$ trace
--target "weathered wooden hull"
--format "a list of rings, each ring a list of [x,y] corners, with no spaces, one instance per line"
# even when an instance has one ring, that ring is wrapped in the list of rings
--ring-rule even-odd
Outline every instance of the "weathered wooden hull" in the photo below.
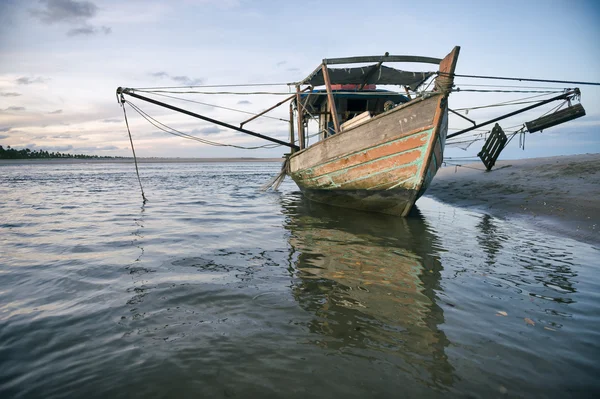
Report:
[[[311,200],[336,206],[403,216],[407,215],[416,201],[425,191],[443,161],[443,151],[447,130],[447,113],[446,96],[439,94],[423,100],[416,100],[377,116],[366,122],[316,144],[291,156],[289,171],[290,175],[307,197]]]

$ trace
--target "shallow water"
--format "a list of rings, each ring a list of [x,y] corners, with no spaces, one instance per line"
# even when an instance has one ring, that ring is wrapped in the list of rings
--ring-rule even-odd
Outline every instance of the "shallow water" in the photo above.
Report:
[[[0,166],[0,397],[324,397],[589,397],[600,391],[600,277],[597,272],[600,248],[531,230],[522,224],[448,206],[426,197],[419,201],[417,210],[407,219],[350,211],[306,202],[289,180],[278,193],[260,193],[259,186],[279,171],[278,163],[237,163],[229,164],[142,164],[141,174],[149,202],[143,207],[132,164],[24,165]]]

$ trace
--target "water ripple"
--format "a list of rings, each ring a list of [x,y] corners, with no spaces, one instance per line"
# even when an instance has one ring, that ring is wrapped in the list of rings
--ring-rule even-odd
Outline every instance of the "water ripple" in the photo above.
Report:
[[[599,248],[532,230],[516,222],[454,208],[424,197],[409,219],[349,211],[306,202],[291,182],[285,182],[280,193],[261,193],[257,188],[280,170],[277,163],[235,163],[227,164],[143,164],[141,172],[149,202],[142,205],[131,164],[32,165],[3,166],[0,181],[0,250],[3,266],[0,270],[0,397],[189,397],[397,397],[399,391],[409,397],[499,397],[573,397],[599,389],[600,325],[600,280],[594,270]]]

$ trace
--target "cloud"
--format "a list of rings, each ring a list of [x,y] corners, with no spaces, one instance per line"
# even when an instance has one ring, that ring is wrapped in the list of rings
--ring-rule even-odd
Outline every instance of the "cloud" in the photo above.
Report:
[[[114,118],[108,118],[110,119],[105,119],[101,122],[106,123],[119,123],[123,121],[122,119]]]
[[[87,25],[77,28],[70,29],[67,33],[68,36],[87,36],[94,35],[99,33],[103,33],[106,35],[112,33],[112,28],[104,26],[98,27]]]
[[[32,143],[24,146],[24,148],[28,148],[32,150],[36,149],[37,150],[42,150],[50,152],[54,152],[58,151],[59,152],[68,151],[73,149],[73,145],[55,146],[39,146],[34,143]]]
[[[191,4],[193,5],[206,7],[207,6],[217,7],[221,9],[227,9],[236,8],[241,5],[240,0],[185,0],[185,3]]]
[[[286,71],[293,72],[298,72],[301,70],[298,68],[292,67],[294,68],[287,68]]]
[[[0,130],[0,132],[6,132],[11,130],[13,128],[11,127],[1,127]]]
[[[9,112],[15,112],[24,111],[25,109],[25,107],[17,106],[10,106],[7,108],[0,111]]]
[[[112,145],[107,145],[109,146],[105,146],[97,147],[99,146],[83,147],[79,147],[74,150],[76,151],[106,151],[117,150],[120,148],[119,147]]]
[[[113,31],[110,27],[104,26],[97,27],[89,24],[88,21],[96,16],[99,8],[93,2],[87,1],[65,0],[39,0],[43,7],[30,10],[31,15],[43,23],[49,25],[57,24],[74,25],[79,25],[67,31],[67,36],[86,36],[95,35],[99,33],[109,34]]]
[[[73,146],[71,145],[65,145],[63,146],[53,146],[45,147],[44,149],[47,151],[55,152],[56,151],[68,151],[73,149]]]
[[[144,134],[144,136],[157,137],[165,137],[168,133],[161,131],[156,131],[146,134]]]
[[[44,4],[44,8],[30,10],[30,14],[41,21],[43,23],[50,25],[56,23],[80,23],[96,15],[98,8],[94,3],[87,1],[63,0],[41,0],[40,3]]]
[[[155,72],[150,74],[151,76],[160,78],[164,78],[169,76],[166,72],[162,71],[158,71],[160,72]]]
[[[21,96],[21,94],[20,93],[12,92],[0,92],[0,96],[3,97],[14,97]]]
[[[286,64],[288,62],[284,61],[280,61],[276,63],[276,66],[279,67]]]
[[[178,76],[172,76],[168,73],[164,71],[154,72],[149,74],[152,76],[158,78],[169,78],[173,81],[180,84],[187,86],[192,86],[199,85],[203,83],[203,79],[197,78],[191,78],[187,76],[182,75]]]
[[[250,101],[246,100],[241,100],[236,103],[239,105],[244,105],[253,104]]]
[[[0,135],[0,139],[5,139],[10,137],[7,135]]]
[[[221,133],[222,129],[216,126],[212,126],[204,128],[192,130],[191,134],[202,134],[207,135]]]
[[[50,114],[60,114],[64,111],[61,109],[60,109],[53,111],[47,113]]]
[[[202,84],[203,80],[202,79],[194,78],[193,79],[186,76],[174,76],[170,79],[177,82],[187,86],[191,86],[198,85]]]
[[[37,77],[33,78],[29,77],[21,77],[16,79],[16,83],[20,85],[28,85],[36,83],[45,83],[48,79],[41,77]]]

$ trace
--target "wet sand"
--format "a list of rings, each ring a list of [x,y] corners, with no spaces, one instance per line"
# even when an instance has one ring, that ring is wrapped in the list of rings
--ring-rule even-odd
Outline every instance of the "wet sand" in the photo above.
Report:
[[[496,216],[522,218],[536,227],[592,244],[600,244],[600,154],[584,154],[586,155],[565,156],[519,160],[499,161],[491,172],[487,172],[482,163],[468,164],[461,166],[448,165],[438,172],[426,194],[449,204],[478,209]]]

